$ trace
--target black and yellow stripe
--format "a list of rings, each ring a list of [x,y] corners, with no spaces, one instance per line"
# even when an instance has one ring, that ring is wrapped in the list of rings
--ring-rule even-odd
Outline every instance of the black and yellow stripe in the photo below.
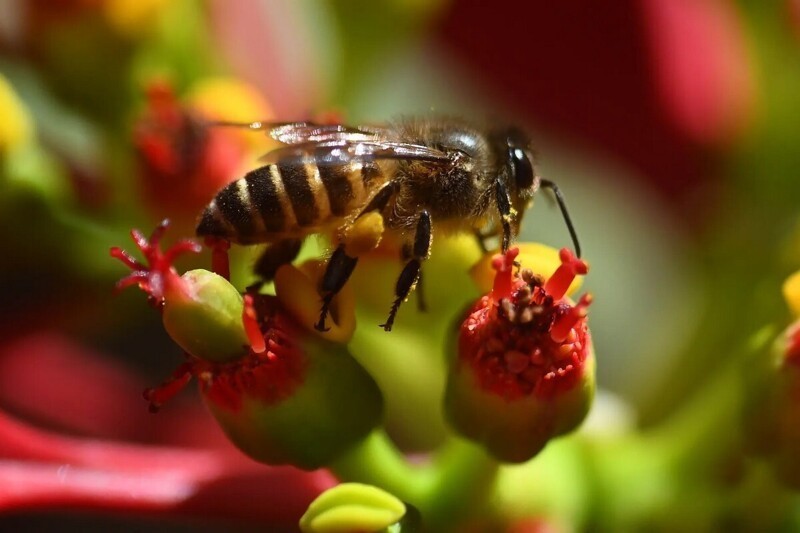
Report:
[[[333,219],[345,217],[367,201],[372,191],[385,180],[381,167],[374,163],[343,165],[318,165],[312,162],[279,162],[275,164],[265,165],[250,172],[243,178],[229,184],[221,190],[201,215],[196,231],[199,236],[214,236],[242,244],[269,242],[289,236],[302,236],[328,224]]]
[[[307,169],[307,165],[303,163],[292,163],[278,162],[277,169],[296,218],[298,226],[303,227],[312,226],[319,223],[321,214],[316,204]]]
[[[340,217],[347,215],[349,206],[355,197],[353,188],[350,182],[353,169],[349,166],[336,166],[324,165],[318,167],[320,178],[327,194],[331,213],[335,216]]]

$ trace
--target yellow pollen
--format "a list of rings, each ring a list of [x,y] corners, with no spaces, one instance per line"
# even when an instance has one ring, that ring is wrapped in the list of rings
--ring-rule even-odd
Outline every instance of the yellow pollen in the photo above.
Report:
[[[795,318],[800,318],[800,271],[798,271],[788,277],[784,283],[782,288],[783,290],[783,294],[788,306],[793,314]]]

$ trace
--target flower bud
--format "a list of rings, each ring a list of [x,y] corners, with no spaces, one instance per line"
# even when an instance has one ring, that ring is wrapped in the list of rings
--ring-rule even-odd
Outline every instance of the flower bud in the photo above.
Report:
[[[300,528],[303,533],[329,533],[346,531],[387,532],[419,531],[420,517],[415,508],[407,505],[391,494],[374,486],[356,483],[344,483],[327,490],[314,500],[300,520]]]
[[[150,208],[159,212],[168,211],[182,225],[189,227],[193,224],[197,215],[218,190],[237,177],[244,160],[246,147],[236,131],[230,128],[215,127],[208,123],[207,107],[200,107],[199,98],[192,107],[180,101],[169,84],[164,82],[154,82],[148,87],[146,108],[135,124],[133,138],[139,162],[139,180],[144,199]]]
[[[178,254],[188,251],[199,251],[199,246],[191,241],[182,241],[162,253],[159,244],[167,223],[162,223],[149,240],[136,230],[131,234],[148,262],[146,266],[118,248],[112,249],[112,256],[118,258],[135,271],[118,283],[119,289],[137,283],[162,312],[165,327],[172,337],[187,353],[188,360],[176,370],[171,380],[145,394],[155,411],[175,394],[194,376],[198,378],[204,401],[231,440],[243,451],[257,460],[270,464],[289,464],[306,469],[314,469],[328,464],[368,435],[383,419],[383,397],[372,377],[353,359],[344,345],[315,334],[312,329],[300,326],[277,297],[257,294],[241,295],[224,277],[202,270],[194,270],[179,276],[172,263]],[[316,298],[307,305],[318,305]]]
[[[230,439],[243,451],[257,460],[270,464],[289,464],[309,470],[327,465],[369,434],[383,419],[383,397],[374,380],[351,356],[344,345],[329,341],[298,325],[280,306],[274,297],[260,296],[255,303],[267,350],[260,354],[252,352],[234,363],[209,366],[198,373],[205,402]]]
[[[133,230],[132,235],[141,251],[148,261],[149,265],[142,264],[118,248],[113,248],[111,253],[135,271],[116,285],[120,289],[136,283],[148,294],[152,303],[162,310],[162,317],[165,328],[172,338],[185,352],[201,359],[212,361],[224,361],[243,356],[247,352],[248,338],[242,323],[243,301],[241,294],[226,280],[217,274],[203,270],[193,270],[179,276],[172,263],[179,254],[187,252],[200,252],[199,245],[190,241],[181,241],[165,252],[160,250],[160,240],[167,226],[165,220],[147,240],[140,232]]]
[[[775,474],[782,482],[796,490],[800,488],[800,462],[797,457],[800,446],[800,321],[797,321],[781,334],[774,342],[760,365],[748,369],[748,395],[744,413],[745,434],[749,445],[755,453],[765,458],[772,466]]]
[[[0,157],[32,140],[34,133],[34,127],[28,111],[6,78],[0,74],[0,115],[3,119],[0,123]]]
[[[567,433],[577,427],[588,412],[594,392],[594,361],[586,314],[591,298],[585,294],[576,305],[564,297],[575,276],[587,272],[587,263],[577,259],[566,249],[560,252],[561,264],[547,281],[528,270],[513,273],[515,259],[519,252],[516,248],[495,257],[492,264],[496,272],[492,289],[469,310],[455,338],[445,403],[447,417],[454,428],[465,437],[480,442],[500,461],[523,462],[537,454],[551,438]]]

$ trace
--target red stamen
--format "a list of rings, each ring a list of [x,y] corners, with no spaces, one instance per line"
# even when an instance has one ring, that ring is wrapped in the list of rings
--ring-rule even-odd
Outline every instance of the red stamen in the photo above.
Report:
[[[789,331],[787,335],[787,345],[785,355],[786,362],[800,367],[800,323],[797,323],[792,330]]]
[[[585,275],[588,271],[588,264],[584,261],[575,257],[575,256],[568,248],[562,248],[559,253],[561,264],[546,282],[544,288],[547,294],[557,301],[561,299],[566,293],[570,285],[577,275]]]
[[[131,230],[131,236],[142,254],[146,260],[146,264],[135,259],[127,252],[117,247],[110,248],[110,256],[118,259],[134,271],[116,284],[117,291],[137,283],[141,289],[158,302],[164,300],[166,285],[176,288],[183,282],[172,264],[178,255],[189,252],[200,252],[200,246],[192,241],[184,240],[180,241],[164,253],[160,248],[160,242],[169,224],[169,220],[164,220],[155,228],[149,240],[137,229]]]
[[[172,264],[177,257],[178,256],[185,253],[199,253],[203,250],[200,244],[191,240],[186,239],[179,241],[166,251],[163,256],[163,260],[168,264]]]
[[[146,389],[143,395],[146,400],[150,402],[149,412],[155,413],[168,401],[184,388],[191,379],[193,369],[192,364],[187,362],[181,365],[175,370],[170,378],[158,387]]]
[[[228,253],[230,246],[230,242],[226,240],[213,237],[206,237],[204,244],[212,250],[212,271],[227,280],[230,280],[230,267]]]
[[[134,272],[123,278],[118,281],[115,286],[115,291],[120,291],[132,285],[139,283],[139,284],[147,280],[147,276],[146,272]]]
[[[253,296],[250,294],[244,294],[243,321],[244,328],[250,342],[251,349],[255,354],[260,354],[266,351],[266,345],[264,340],[264,336],[259,325],[257,313],[254,304]]]
[[[492,297],[496,302],[511,295],[512,287],[514,261],[519,253],[519,247],[512,247],[503,254],[495,255],[492,260],[492,267],[496,272],[493,285],[492,293]]]
[[[569,335],[571,330],[579,321],[587,316],[588,312],[588,306],[592,303],[592,298],[591,294],[584,294],[581,298],[577,305],[570,308],[567,313],[557,318],[550,331],[550,336],[553,341],[557,343],[561,343],[565,341]]]
[[[145,270],[146,266],[138,261],[132,256],[127,252],[118,247],[112,247],[110,250],[110,255],[113,257],[118,259],[124,263],[125,265],[134,270]]]

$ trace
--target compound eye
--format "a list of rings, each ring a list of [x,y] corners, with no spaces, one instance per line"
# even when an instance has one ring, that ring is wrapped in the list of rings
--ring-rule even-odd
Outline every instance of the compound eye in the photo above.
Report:
[[[534,179],[534,172],[530,157],[526,150],[520,148],[510,147],[509,150],[512,163],[514,176],[513,177],[515,183],[518,190],[530,189],[533,185]]]

